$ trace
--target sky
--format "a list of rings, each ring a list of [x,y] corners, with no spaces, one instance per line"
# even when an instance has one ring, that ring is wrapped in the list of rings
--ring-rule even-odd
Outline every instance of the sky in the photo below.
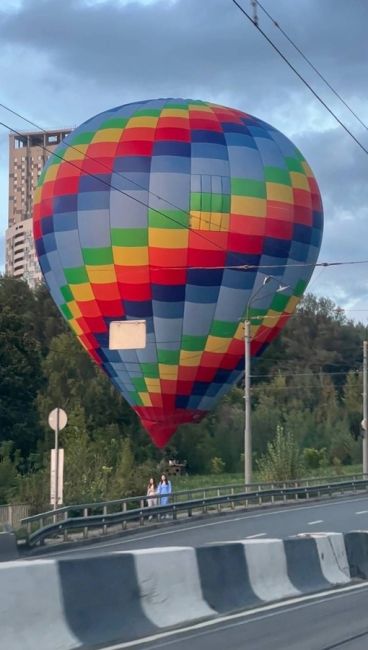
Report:
[[[368,259],[368,157],[337,123],[230,0],[62,0],[0,0],[0,101],[46,129],[74,127],[95,114],[111,107],[137,100],[159,97],[188,97],[216,102],[251,113],[278,128],[299,147],[313,169],[321,190],[325,213],[325,229],[319,261],[356,261]],[[368,5],[367,0],[277,0],[262,0],[262,4],[359,116],[368,126],[367,77],[368,43],[366,36]],[[333,299],[353,320],[368,321],[368,264],[316,269],[309,286],[311,292]],[[259,23],[261,27],[359,140],[368,150],[368,129],[360,124],[311,70],[259,8]],[[8,131],[0,125],[0,270],[4,263],[4,236],[7,223],[8,169]],[[15,129],[27,130],[30,125],[0,108],[0,120]],[[239,0],[246,11],[252,12],[250,0]]]

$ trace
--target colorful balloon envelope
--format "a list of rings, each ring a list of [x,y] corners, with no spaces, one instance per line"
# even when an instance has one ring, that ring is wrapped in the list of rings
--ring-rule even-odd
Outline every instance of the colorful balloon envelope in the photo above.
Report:
[[[41,269],[54,301],[92,358],[102,367],[142,421],[156,445],[164,446],[180,424],[199,420],[240,380],[244,370],[244,319],[248,314],[252,323],[252,355],[260,355],[288,321],[307,285],[319,253],[323,223],[321,199],[316,180],[302,154],[284,135],[265,122],[243,112],[197,100],[179,99],[157,99],[124,105],[99,114],[75,129],[51,156],[41,176],[34,196],[34,237]],[[145,320],[147,341],[144,349],[114,350],[109,347],[109,325],[112,321]]]

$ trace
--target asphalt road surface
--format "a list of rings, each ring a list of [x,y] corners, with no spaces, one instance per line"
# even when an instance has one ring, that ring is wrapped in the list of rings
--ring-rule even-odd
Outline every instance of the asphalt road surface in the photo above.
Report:
[[[252,512],[239,510],[235,513],[219,516],[215,515],[174,525],[169,523],[161,528],[146,530],[140,530],[135,533],[109,540],[105,539],[83,546],[61,549],[51,549],[47,557],[83,557],[117,551],[168,546],[198,546],[210,542],[269,537],[281,538],[300,533],[313,532],[344,532],[352,530],[368,530],[368,496],[355,496],[302,505],[268,508]]]
[[[120,645],[110,646],[108,650],[122,650],[126,648],[134,648],[138,650],[222,650],[226,649],[233,650],[368,650],[368,585],[360,585],[323,595],[302,597],[287,605],[271,605],[255,611],[237,614],[225,617],[219,622],[204,623],[188,627],[185,631],[159,634],[144,642],[131,642]]]

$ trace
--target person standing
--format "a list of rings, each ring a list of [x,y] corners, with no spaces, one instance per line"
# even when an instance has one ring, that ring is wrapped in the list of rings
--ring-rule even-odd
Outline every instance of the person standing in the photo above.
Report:
[[[147,506],[149,507],[153,507],[157,505],[157,488],[155,479],[151,477],[149,480],[147,487]]]
[[[158,485],[157,494],[160,495],[160,505],[168,505],[170,500],[170,496],[172,493],[172,486],[170,480],[168,480],[166,474],[162,474],[161,479]]]

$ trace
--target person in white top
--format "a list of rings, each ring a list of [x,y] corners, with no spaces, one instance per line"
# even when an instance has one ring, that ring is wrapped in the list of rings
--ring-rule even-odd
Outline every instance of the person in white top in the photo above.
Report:
[[[149,507],[153,507],[157,505],[157,498],[156,496],[157,492],[157,488],[156,484],[155,479],[151,477],[149,480],[147,487],[147,506]]]

